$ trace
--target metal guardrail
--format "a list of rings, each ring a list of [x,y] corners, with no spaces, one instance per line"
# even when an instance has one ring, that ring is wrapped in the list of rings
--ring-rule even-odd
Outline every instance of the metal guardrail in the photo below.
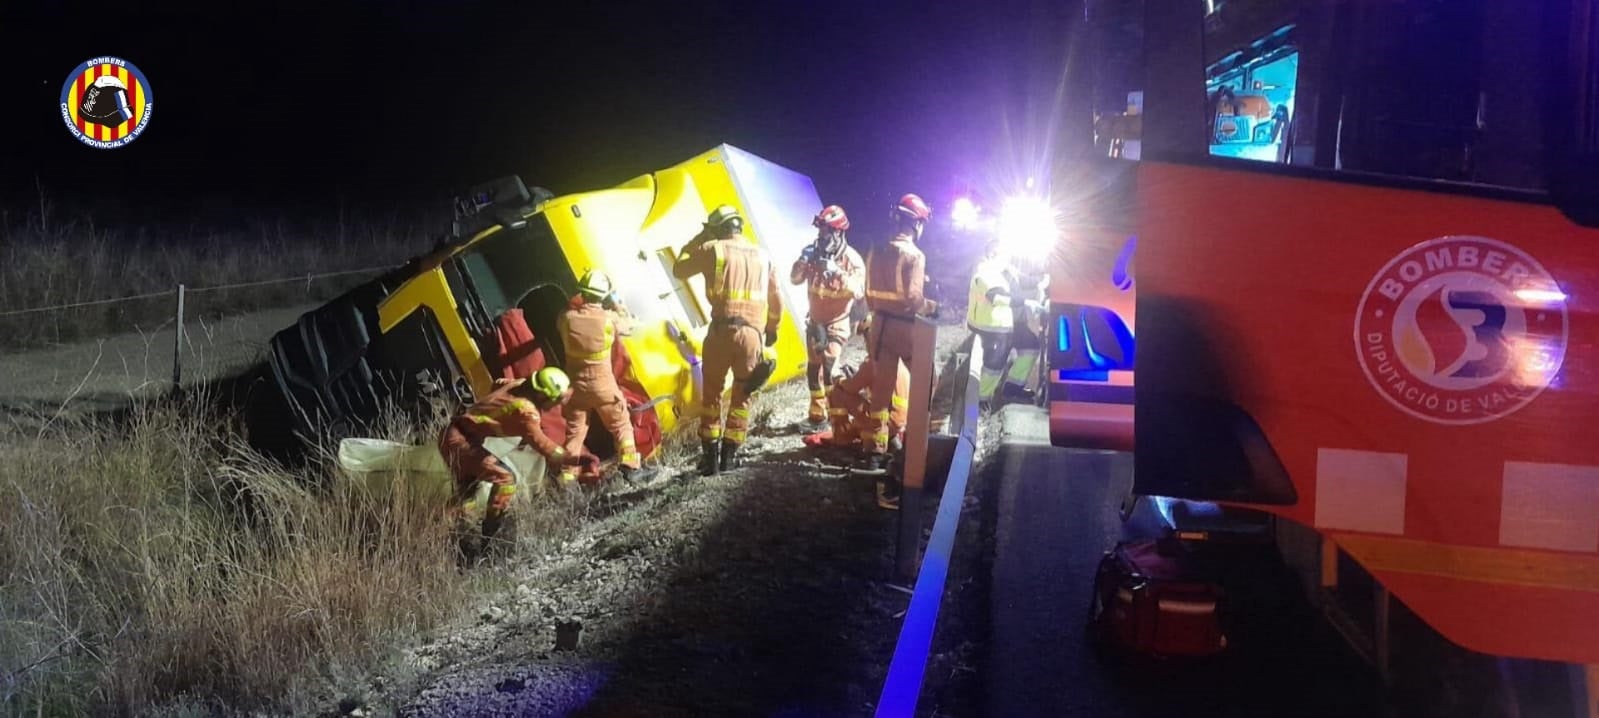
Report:
[[[875,713],[878,718],[913,716],[922,686],[939,613],[977,442],[978,420],[977,373],[983,362],[981,342],[973,342],[960,397],[960,407],[951,418],[958,439],[932,530],[916,578],[915,585]],[[900,514],[900,562],[914,560],[915,542],[906,556],[906,541],[918,542],[921,534],[920,498],[927,443],[929,387],[933,356],[931,339],[933,324],[919,321],[916,353],[925,367],[918,382],[914,366],[907,432],[905,489]],[[923,348],[921,334],[929,336]]]

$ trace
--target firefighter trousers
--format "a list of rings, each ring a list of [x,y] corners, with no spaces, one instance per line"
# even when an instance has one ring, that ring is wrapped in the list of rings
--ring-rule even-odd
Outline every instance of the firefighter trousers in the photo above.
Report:
[[[961,377],[965,377],[973,345],[981,339],[984,356],[983,366],[979,376],[979,399],[986,400],[992,398],[1005,370],[1010,349],[1010,336],[996,332],[972,331],[946,360],[939,374],[932,398],[930,411],[935,429],[947,421],[954,407]]]
[[[577,456],[582,451],[589,429],[589,415],[591,411],[598,416],[599,422],[614,438],[620,462],[624,466],[637,469],[641,464],[626,401],[613,376],[604,376],[593,382],[574,383],[572,398],[564,405],[562,413],[567,425],[565,448],[569,456]],[[563,474],[573,469],[563,469]]]
[[[980,371],[978,396],[980,400],[985,401],[992,399],[1004,375],[1009,362],[1011,339],[1011,333],[1007,331],[999,331],[973,330],[973,341],[981,341],[983,352],[983,365]]]
[[[860,438],[865,426],[867,403],[865,396],[859,393],[845,391],[843,387],[835,387],[827,397],[833,444],[850,445]]]
[[[828,323],[808,322],[807,329],[808,351],[807,382],[810,393],[808,419],[814,423],[826,420],[828,416],[828,388],[832,382],[835,365],[849,336],[850,324],[848,314],[836,320]]]
[[[1015,353],[1003,382],[1007,385],[1013,385],[1023,390],[1035,390],[1034,371],[1040,357],[1042,344],[1039,333],[1031,323],[1024,321],[1018,321],[1011,335],[1010,348]]]
[[[863,448],[867,453],[886,454],[889,443],[891,410],[893,408],[899,365],[904,364],[910,372],[931,370],[933,358],[929,356],[912,357],[914,320],[878,312],[866,341],[876,365],[869,397],[868,426],[871,432],[869,441],[863,441]]]
[[[875,375],[863,377],[859,373],[849,380],[838,382],[828,394],[829,412],[833,436],[833,443],[839,445],[852,445],[858,440],[863,443],[871,441],[874,430],[870,424],[869,401],[871,386],[875,381]],[[907,419],[907,395],[896,385],[895,393],[890,402],[889,431],[891,436],[903,430]]]
[[[761,359],[762,333],[751,326],[730,324],[718,321],[712,325],[704,341],[703,360],[703,392],[701,398],[700,438],[706,441],[722,439],[735,443],[743,443],[747,437],[750,396],[745,384]],[[727,387],[728,375],[731,371],[733,386],[724,430],[722,419],[722,396]]]
[[[451,505],[452,511],[460,512],[476,490],[478,482],[489,482],[492,486],[489,503],[484,520],[501,516],[509,509],[516,489],[514,476],[501,460],[483,448],[481,444],[472,440],[454,426],[447,426],[442,433],[439,444],[441,455],[455,482],[455,495]]]

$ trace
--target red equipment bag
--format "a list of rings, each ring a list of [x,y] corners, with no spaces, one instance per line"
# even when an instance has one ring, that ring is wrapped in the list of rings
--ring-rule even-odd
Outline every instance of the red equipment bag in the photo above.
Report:
[[[1093,618],[1095,631],[1104,642],[1128,652],[1155,657],[1188,657],[1213,655],[1223,650],[1227,644],[1218,613],[1222,597],[1221,587],[1197,574],[1177,541],[1148,539],[1123,542],[1105,554],[1096,573]]]

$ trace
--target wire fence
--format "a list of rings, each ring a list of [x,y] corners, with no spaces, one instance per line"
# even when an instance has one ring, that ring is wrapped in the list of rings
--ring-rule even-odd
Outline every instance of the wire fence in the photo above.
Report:
[[[309,293],[312,282],[320,279],[378,273],[389,268],[377,267],[345,271],[313,274],[265,280],[209,286],[198,286],[190,287],[181,283],[170,289],[122,297],[117,297],[5,311],[0,311],[1,318],[131,302],[148,299],[173,296],[181,291],[191,294],[305,282]]]
[[[256,364],[272,335],[292,325],[300,314],[392,269],[386,266],[315,273],[241,282],[193,286],[181,282],[166,290],[0,311],[0,409],[47,410],[68,401],[120,403],[131,397],[225,378]]]

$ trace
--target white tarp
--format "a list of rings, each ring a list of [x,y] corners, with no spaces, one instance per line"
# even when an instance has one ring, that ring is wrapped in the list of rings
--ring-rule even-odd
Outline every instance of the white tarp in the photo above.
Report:
[[[338,459],[339,466],[354,479],[363,483],[370,490],[382,490],[397,480],[412,481],[415,486],[435,495],[442,503],[455,492],[452,480],[437,447],[433,445],[415,446],[387,440],[367,438],[343,439],[339,444]],[[516,438],[490,437],[483,442],[487,451],[503,460],[516,478],[519,492],[528,489],[530,480],[544,475],[546,463],[542,455],[527,447],[519,448],[520,440]],[[476,505],[482,506],[488,498],[489,484],[479,483]]]

